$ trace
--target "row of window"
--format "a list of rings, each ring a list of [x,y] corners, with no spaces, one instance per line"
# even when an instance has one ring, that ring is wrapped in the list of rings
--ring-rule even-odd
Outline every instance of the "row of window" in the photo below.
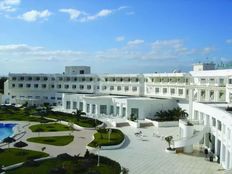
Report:
[[[13,80],[11,81],[17,81],[15,80],[22,81],[33,81],[31,80],[36,81],[48,81],[50,79],[52,81],[57,81],[55,80],[60,81],[80,81],[82,82],[87,81],[91,81],[89,82],[93,81],[93,78],[92,77],[86,78],[88,77],[80,77],[82,78],[74,77],[49,77],[51,78],[47,77],[17,77],[19,78],[15,77],[10,78]]]
[[[105,90],[110,90],[110,91],[114,90],[121,91],[123,88],[124,90],[125,91],[129,91],[130,87],[129,89],[129,86],[123,86],[125,87],[119,86],[114,87],[116,86],[102,86],[102,88],[100,88],[104,91]],[[139,89],[135,86],[133,86],[132,89],[133,92],[135,92]]]
[[[30,88],[34,87],[35,88],[39,88],[39,87],[44,89],[48,87],[48,85],[46,84],[21,84],[21,83],[17,85],[18,88],[24,88],[22,87]],[[69,88],[76,89],[77,89],[78,85],[69,85],[67,84],[63,85],[59,84],[55,86],[53,83],[51,86],[50,84],[50,88],[54,89],[56,87],[58,89],[62,89],[62,87],[65,89],[71,89]],[[92,88],[92,86],[90,85],[86,85],[86,89],[89,90],[93,89]],[[85,85],[79,85],[79,89],[83,90],[85,87]],[[15,88],[16,87],[16,84],[12,84],[12,88]]]
[[[36,96],[33,98],[33,96],[19,96],[20,99],[41,99],[48,100],[48,99],[53,100],[62,100],[62,97],[57,97],[51,96],[53,97],[41,96]],[[11,96],[12,99],[16,99],[16,96]]]
[[[156,87],[155,89],[155,93],[157,94],[160,93],[167,94],[168,92],[168,88],[160,88]],[[176,93],[177,90],[178,92],[179,95],[183,95],[184,94],[184,90],[182,89],[175,90],[177,89],[174,88],[170,88],[170,92],[172,96],[173,95]]]

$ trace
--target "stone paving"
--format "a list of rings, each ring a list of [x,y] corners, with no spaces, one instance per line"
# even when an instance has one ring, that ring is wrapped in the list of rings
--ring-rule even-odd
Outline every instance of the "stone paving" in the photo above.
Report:
[[[167,147],[167,143],[163,140],[153,135],[154,127],[143,128],[139,129],[128,126],[120,128],[126,136],[126,141],[121,149],[111,150],[101,150],[100,155],[106,156],[114,160],[119,162],[122,166],[128,168],[131,174],[199,174],[205,174],[224,173],[224,172],[221,166],[215,162],[210,162],[204,159],[203,155],[198,153],[193,154],[189,155],[180,153],[176,154],[169,154],[165,152],[165,148]],[[20,139],[28,143],[27,149],[42,151],[41,150],[42,147],[46,147],[45,152],[49,153],[51,156],[55,156],[61,153],[68,153],[74,155],[81,154],[83,156],[86,150],[86,145],[92,140],[92,136],[95,131],[93,130],[85,130],[75,131],[72,133],[75,137],[73,142],[68,145],[64,146],[56,146],[27,142],[26,139],[30,137],[38,137],[38,133],[34,133],[30,131],[28,127],[25,127],[26,135]],[[172,135],[178,138],[176,135],[178,134],[178,128],[159,128],[158,132],[161,136]],[[65,132],[48,132],[40,133],[40,136],[47,136],[70,135],[70,130]],[[135,136],[135,132],[139,132],[137,131],[142,131],[143,135],[142,137]],[[37,124],[39,123],[31,123],[31,125]],[[95,149],[93,152],[98,153]],[[20,122],[25,124],[28,122]]]
[[[189,155],[180,153],[176,154],[169,154],[165,152],[165,148],[167,147],[167,143],[159,138],[153,136],[154,127],[144,129],[140,129],[129,127],[124,127],[120,129],[125,133],[128,138],[123,148],[115,150],[101,150],[100,153],[101,155],[109,157],[114,160],[118,161],[121,165],[129,169],[130,173],[135,174],[172,174],[203,174],[224,173],[221,166],[215,162],[209,162],[204,159],[203,154],[199,154]],[[159,134],[164,136],[167,135],[176,135],[178,131],[178,128],[159,128]],[[138,137],[133,134],[141,130],[143,133],[143,137]]]

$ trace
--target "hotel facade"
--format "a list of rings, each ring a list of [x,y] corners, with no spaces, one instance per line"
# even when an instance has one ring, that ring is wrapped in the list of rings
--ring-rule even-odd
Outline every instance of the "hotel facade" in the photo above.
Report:
[[[8,79],[5,83],[4,95],[1,103],[10,104],[23,104],[26,102],[31,105],[41,105],[44,103],[49,103],[66,112],[72,112],[79,109],[94,117],[104,116],[112,118],[121,118],[130,119],[132,114],[140,120],[154,116],[157,111],[171,109],[178,106],[186,110],[189,114],[189,120],[200,122],[203,127],[202,131],[197,134],[192,133],[192,135],[178,142],[178,146],[186,147],[193,144],[203,143],[205,147],[209,147],[220,160],[220,164],[226,169],[232,169],[232,112],[226,111],[227,106],[232,106],[232,69],[216,70],[213,63],[201,63],[193,65],[193,71],[186,73],[175,72],[171,73],[132,74],[101,74],[103,75],[92,74],[89,66],[69,66],[65,67],[65,72],[61,74],[16,74],[10,73]]]

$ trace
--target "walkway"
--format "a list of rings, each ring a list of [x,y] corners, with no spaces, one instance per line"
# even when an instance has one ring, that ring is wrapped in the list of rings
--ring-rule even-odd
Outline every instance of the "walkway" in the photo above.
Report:
[[[222,171],[218,171],[218,169],[221,169],[221,166],[216,163],[206,161],[203,156],[198,154],[192,155],[180,154],[169,154],[165,152],[165,148],[167,147],[167,143],[159,138],[153,136],[154,128],[150,127],[145,129],[140,129],[129,127],[124,127],[120,129],[129,137],[126,143],[122,149],[114,150],[101,150],[100,154],[109,157],[114,160],[118,161],[121,165],[129,169],[130,173],[135,174],[155,174],[153,173],[162,174],[206,174],[223,173]],[[179,128],[159,128],[159,134],[164,136],[167,135],[172,135],[176,136]],[[133,134],[141,130],[143,132],[143,136],[141,139]]]

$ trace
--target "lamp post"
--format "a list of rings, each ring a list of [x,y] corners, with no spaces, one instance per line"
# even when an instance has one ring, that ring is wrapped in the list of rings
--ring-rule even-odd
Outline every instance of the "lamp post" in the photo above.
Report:
[[[97,155],[98,153],[98,158],[97,165],[99,168],[100,164],[100,151],[101,147],[102,146],[98,145],[98,151]]]
[[[110,141],[112,130],[113,129],[109,128],[108,135],[108,142],[110,142]]]

